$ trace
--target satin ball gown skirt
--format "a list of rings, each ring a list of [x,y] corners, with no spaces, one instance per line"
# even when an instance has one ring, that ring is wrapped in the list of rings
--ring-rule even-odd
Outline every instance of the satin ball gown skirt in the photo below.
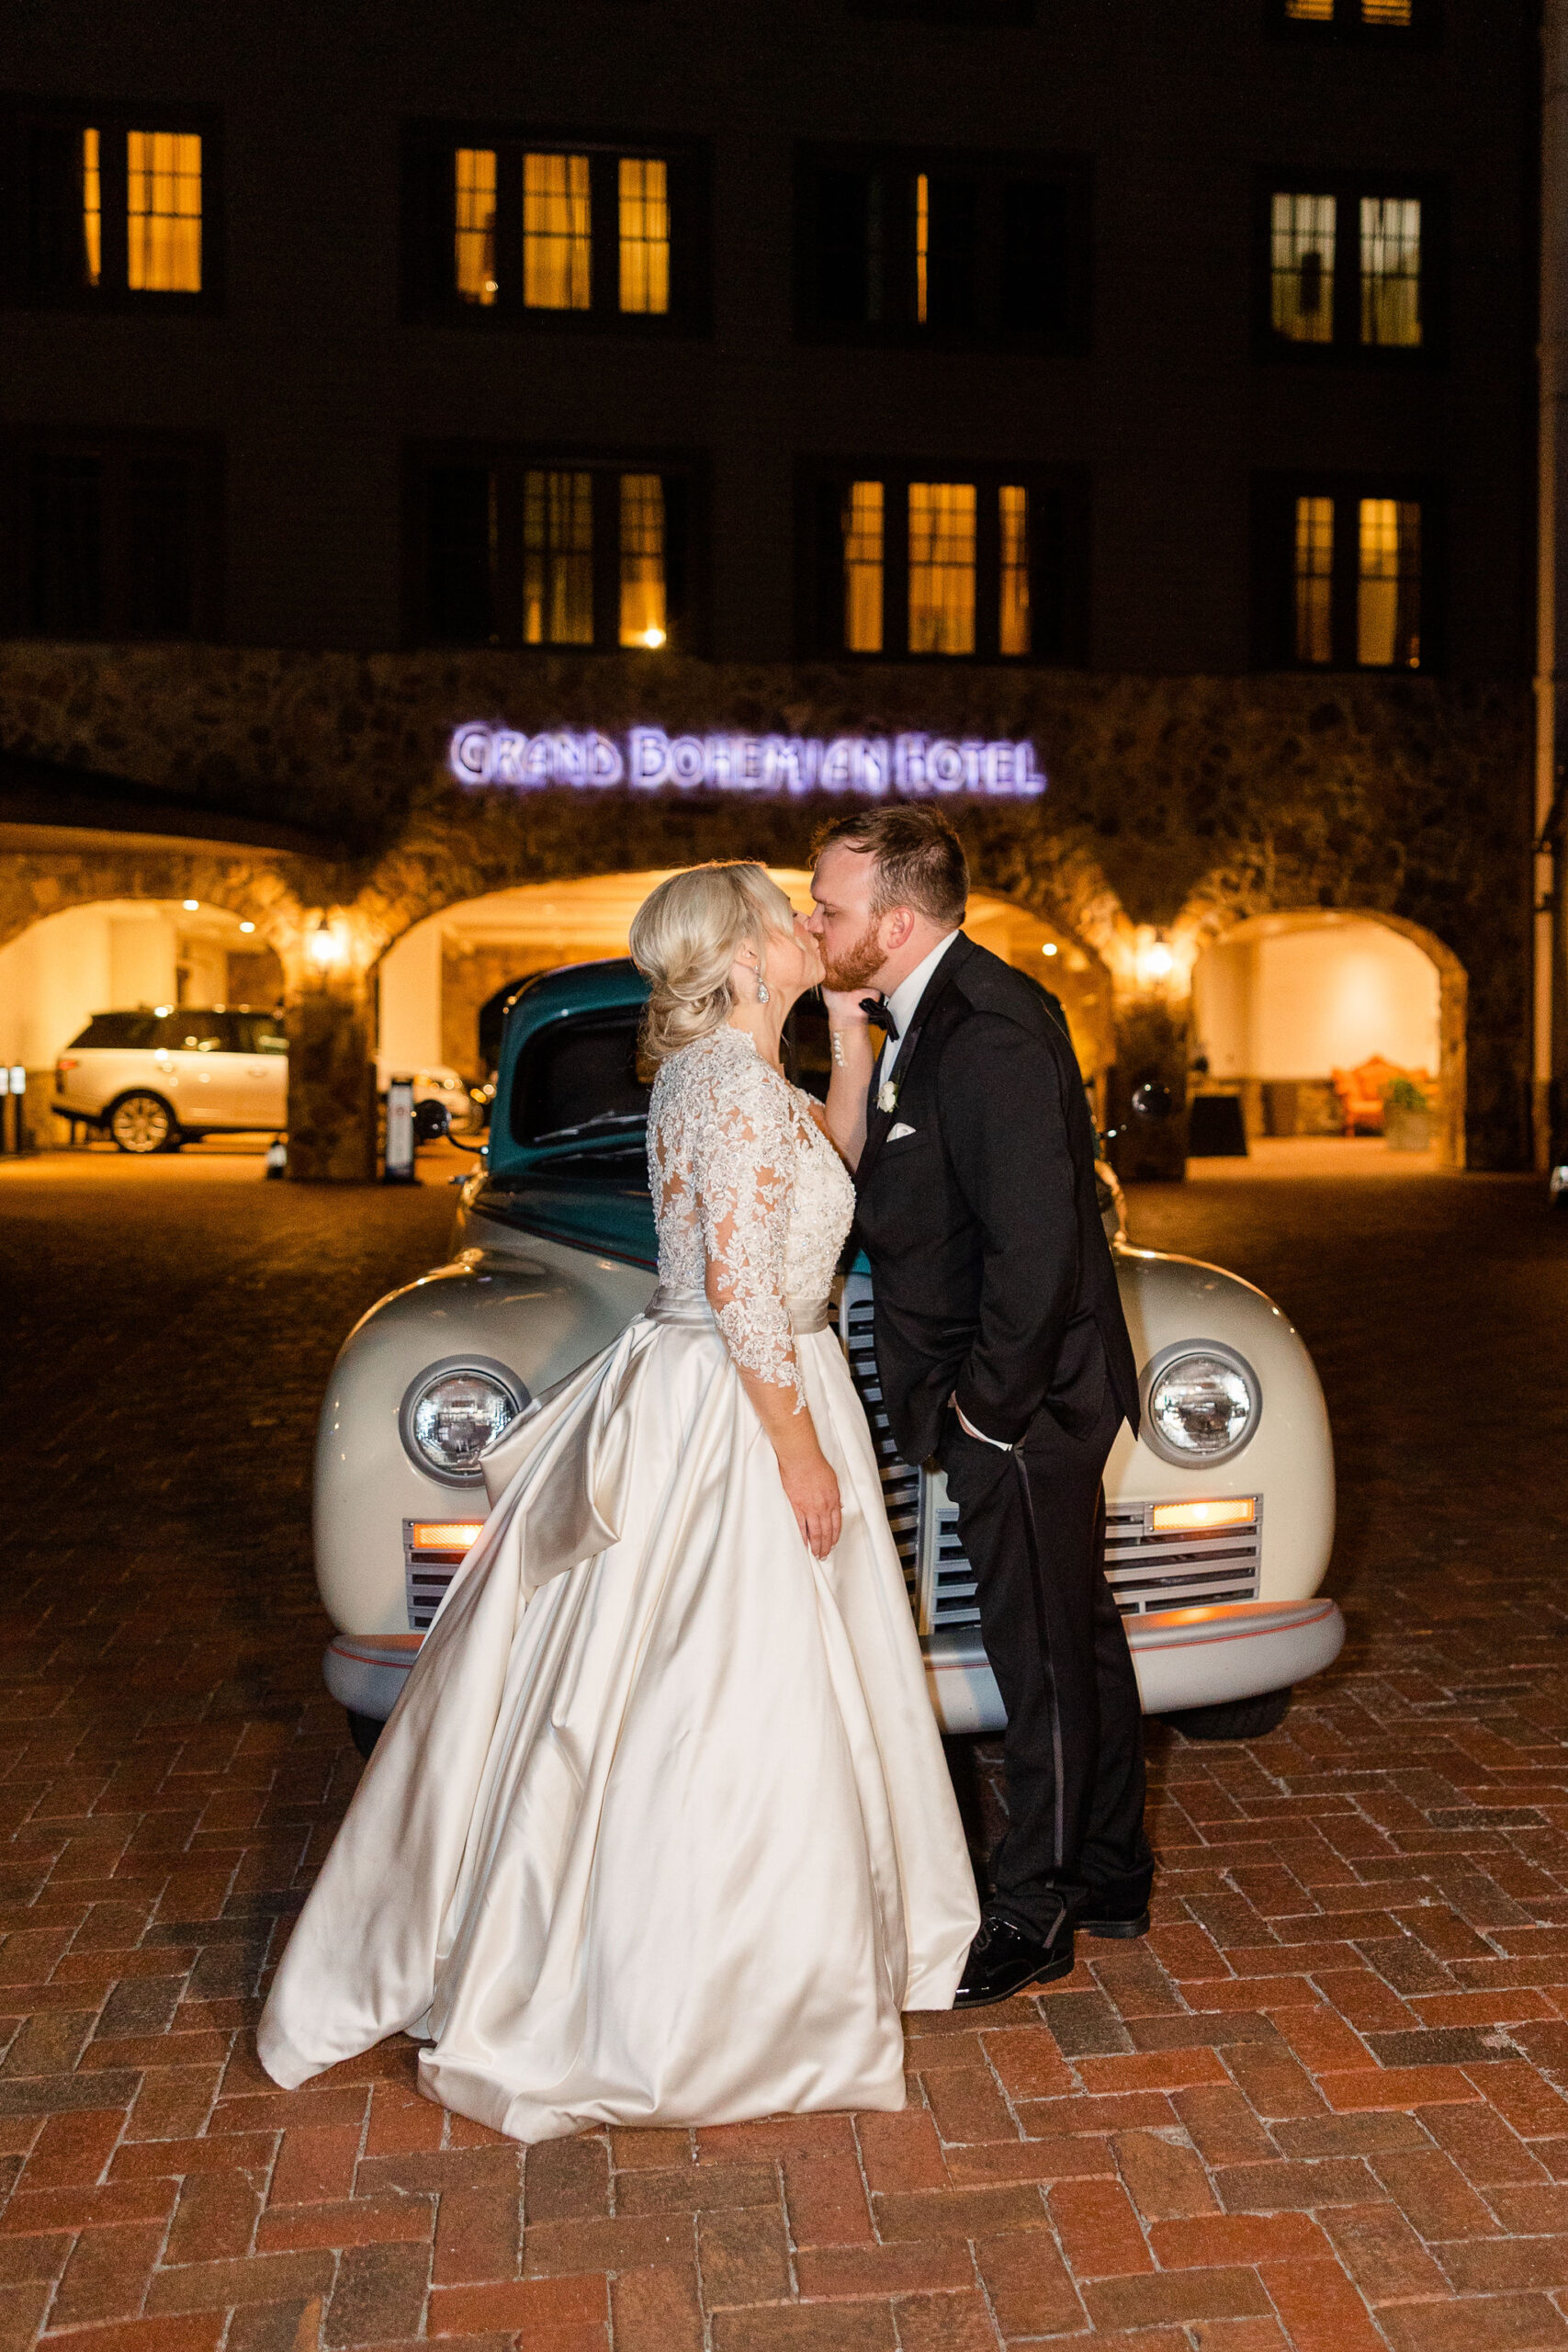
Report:
[[[289,1942],[258,2030],[258,2055],[273,2079],[288,2087],[402,2030],[423,2039],[420,2086],[431,2098],[515,2138],[535,2142],[604,2123],[681,2126],[830,2109],[897,2109],[904,2103],[900,2009],[949,2007],[978,1920],[975,1887],[863,1411],[833,1335],[807,1327],[796,1339],[807,1404],[842,1492],[843,1534],[828,1561],[812,1559],[785,1501],[773,1453],[699,1293],[643,1318],[513,1429],[486,1464],[500,1499],[432,1627]]]

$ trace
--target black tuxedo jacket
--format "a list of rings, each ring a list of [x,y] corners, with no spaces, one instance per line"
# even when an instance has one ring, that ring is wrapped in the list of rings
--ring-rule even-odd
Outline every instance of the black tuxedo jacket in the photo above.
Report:
[[[1094,1133],[1071,1043],[1030,980],[960,933],[931,978],[891,1071],[898,1097],[892,1112],[877,1110],[874,1075],[866,1140],[856,1176],[858,1236],[870,1259],[874,1286],[874,1339],[880,1386],[900,1455],[917,1464],[933,1454],[949,1395],[979,1431],[1015,1443],[1043,1408],[1074,1434],[1096,1425],[1109,1382],[1122,1414],[1137,1429],[1137,1373],[1096,1195]],[[914,1131],[889,1140],[896,1124]]]

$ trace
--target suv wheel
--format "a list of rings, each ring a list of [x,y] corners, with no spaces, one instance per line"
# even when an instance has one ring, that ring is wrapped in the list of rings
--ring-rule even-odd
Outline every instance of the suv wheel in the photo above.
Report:
[[[130,1092],[120,1099],[112,1109],[107,1123],[109,1132],[119,1151],[137,1156],[145,1156],[166,1150],[178,1150],[182,1137],[169,1107],[159,1096],[149,1092]]]

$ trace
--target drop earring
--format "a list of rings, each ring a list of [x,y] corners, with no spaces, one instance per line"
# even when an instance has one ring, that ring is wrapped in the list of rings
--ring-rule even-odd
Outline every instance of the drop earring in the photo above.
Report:
[[[765,981],[759,972],[757,983],[756,1001],[761,1004],[766,1004],[770,999],[770,993]]]

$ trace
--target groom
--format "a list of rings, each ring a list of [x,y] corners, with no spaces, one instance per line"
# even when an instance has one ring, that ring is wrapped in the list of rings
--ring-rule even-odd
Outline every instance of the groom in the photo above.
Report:
[[[875,1356],[884,1402],[901,1457],[942,1467],[976,1578],[983,1641],[1005,1703],[1008,1828],[992,1859],[994,1886],[954,2005],[977,2007],[1071,1971],[1074,1930],[1124,1939],[1146,1930],[1153,1860],[1143,1829],[1145,1782],[1140,1702],[1125,1635],[1103,1574],[1105,1459],[1123,1419],[1138,1425],[1136,1370],[1095,1193],[1095,1140],[1071,1044],[1041,989],[961,933],[969,881],[963,847],[945,818],[929,806],[894,804],[839,820],[818,836],[812,888],[836,1066],[829,1119],[857,1175],[858,1232],[874,1271]],[[868,1011],[889,1031],[875,1059]]]

